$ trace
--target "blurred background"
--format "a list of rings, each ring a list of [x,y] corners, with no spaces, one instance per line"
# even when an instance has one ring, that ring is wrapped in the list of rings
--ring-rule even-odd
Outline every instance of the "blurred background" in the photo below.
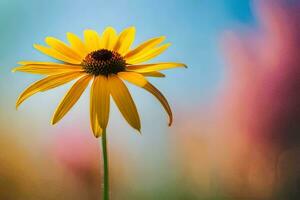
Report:
[[[296,0],[195,0],[188,1],[130,0],[109,1],[99,0],[54,0],[50,1],[30,0],[0,0],[0,6],[0,77],[0,199],[7,200],[80,200],[85,199],[94,200],[101,198],[102,162],[100,139],[95,139],[89,127],[89,100],[87,91],[75,106],[59,124],[51,127],[50,120],[55,108],[71,84],[66,85],[51,91],[35,95],[28,100],[16,112],[15,102],[21,90],[41,76],[10,72],[19,60],[51,60],[32,48],[33,43],[43,44],[45,36],[53,36],[66,41],[65,32],[73,32],[81,36],[84,29],[92,28],[100,32],[107,26],[113,26],[119,31],[131,25],[136,26],[137,32],[135,44],[154,36],[167,35],[167,41],[173,44],[167,52],[154,61],[178,61],[186,63],[189,68],[166,71],[167,78],[151,80],[168,98],[174,113],[174,124],[170,129],[167,125],[167,117],[159,103],[149,94],[133,86],[129,86],[138,108],[142,123],[142,136],[128,126],[113,104],[108,131],[112,199],[120,200],[192,200],[205,199],[210,200],[263,199],[300,200],[300,2]]]

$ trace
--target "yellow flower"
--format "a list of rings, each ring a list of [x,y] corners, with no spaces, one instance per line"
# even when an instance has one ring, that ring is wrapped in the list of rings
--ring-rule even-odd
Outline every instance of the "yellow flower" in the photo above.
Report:
[[[12,70],[36,74],[46,75],[46,77],[32,84],[21,94],[16,103],[16,108],[29,97],[38,92],[42,92],[62,85],[76,79],[77,80],[67,93],[60,103],[55,112],[52,119],[52,125],[61,120],[77,101],[92,80],[90,95],[90,119],[93,132],[96,137],[101,136],[102,131],[106,129],[108,123],[110,106],[110,94],[115,102],[120,111],[129,124],[139,132],[141,127],[138,113],[134,102],[123,80],[127,81],[146,90],[155,96],[163,106],[169,116],[169,126],[172,122],[172,113],[169,105],[166,99],[159,90],[154,87],[145,77],[165,77],[158,71],[178,67],[185,67],[184,63],[168,62],[149,64],[141,64],[159,55],[171,45],[169,43],[160,45],[164,40],[164,36],[153,38],[132,49],[130,48],[134,40],[135,34],[135,27],[130,27],[124,30],[118,35],[112,27],[107,27],[100,36],[95,30],[85,30],[83,42],[79,37],[72,33],[66,33],[70,46],[61,41],[53,37],[48,37],[44,40],[48,46],[34,45],[35,48],[45,54],[61,62],[62,63],[31,61],[22,61],[18,63],[21,65]]]

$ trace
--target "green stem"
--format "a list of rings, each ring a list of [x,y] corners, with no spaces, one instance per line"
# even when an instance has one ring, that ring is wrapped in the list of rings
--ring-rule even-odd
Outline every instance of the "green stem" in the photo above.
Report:
[[[102,135],[102,143],[103,159],[104,175],[104,181],[103,196],[103,200],[109,200],[109,175],[108,158],[107,150],[106,133],[106,129],[104,129]]]

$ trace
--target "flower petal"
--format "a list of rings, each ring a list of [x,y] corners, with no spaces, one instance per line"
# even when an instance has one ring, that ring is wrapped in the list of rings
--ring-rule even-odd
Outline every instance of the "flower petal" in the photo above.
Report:
[[[172,124],[173,118],[172,112],[167,100],[166,99],[160,91],[156,88],[142,76],[143,75],[137,76],[140,74],[134,73],[129,74],[131,75],[126,74],[126,77],[123,73],[122,76],[119,75],[121,73],[118,73],[118,77],[119,76],[126,80],[127,81],[133,84],[143,88],[149,92],[157,98],[160,102],[168,114],[169,116],[169,126]],[[146,84],[145,82],[146,80]]]
[[[119,36],[117,41],[114,47],[114,51],[116,51],[120,54],[123,55],[128,52],[128,51],[134,40],[135,36],[135,27],[130,27],[121,32],[120,36]]]
[[[57,87],[73,80],[83,75],[85,73],[79,72],[65,72],[67,73],[58,74],[49,76],[36,82],[31,85],[26,89],[25,89],[19,97],[16,103],[16,107],[17,109],[19,105],[28,98],[34,94],[38,92],[44,91]]]
[[[110,95],[108,83],[108,78],[105,76],[97,76],[95,82],[96,80],[95,90],[94,94],[96,99],[97,104],[96,109],[97,117],[99,124],[102,129],[106,129],[108,122],[109,118],[110,102]]]
[[[88,85],[92,77],[91,75],[87,75],[82,77],[70,88],[70,89],[60,103],[55,112],[52,119],[52,125],[56,123],[64,117],[65,115],[73,106],[78,100]]]
[[[96,77],[94,77],[94,79],[93,83],[91,87],[90,96],[90,122],[93,133],[96,138],[97,138],[102,135],[102,130],[99,124],[98,118],[97,115],[97,110],[99,110],[99,97],[98,92],[99,84],[99,80],[96,75]]]
[[[182,67],[186,67],[186,65],[182,63],[170,62],[165,62],[163,63],[146,64],[136,65],[128,65],[127,68],[128,70],[141,73],[157,71],[169,69],[173,68]]]
[[[19,61],[18,64],[23,65],[53,65],[53,66],[55,65],[60,66],[64,66],[69,64],[60,63],[52,62],[35,61]],[[69,66],[73,66],[75,65],[71,65]],[[75,66],[77,66],[76,64]]]
[[[118,39],[117,34],[114,28],[110,27],[107,27],[104,31],[102,35],[102,36],[100,44],[100,48],[109,49],[109,50],[113,50],[114,47],[117,40]]]
[[[52,48],[46,47],[41,45],[35,44],[34,43],[34,48],[35,48],[45,54],[56,59],[67,63],[76,64],[80,64],[81,62],[81,61],[71,58],[68,57],[58,52]]]
[[[53,37],[47,37],[45,40],[46,44],[47,44],[58,52],[64,55],[65,56],[75,60],[82,61],[82,55],[81,57],[78,53],[68,46],[63,42]]]
[[[116,104],[123,116],[130,125],[134,128],[139,131],[141,127],[140,120],[135,104],[126,86],[123,82],[123,81],[119,79],[117,75],[113,75],[109,77],[108,81],[109,79],[110,92]]]
[[[143,87],[143,88],[149,92],[157,98],[160,102],[169,116],[169,124],[168,124],[170,127],[173,121],[173,118],[172,111],[167,100],[160,91],[149,82]]]
[[[120,78],[128,81],[132,83],[141,87],[145,86],[147,84],[147,80],[146,79],[143,75],[133,72],[119,72],[118,75]]]
[[[160,72],[155,71],[151,72],[143,72],[139,74],[143,74],[141,75],[148,77],[157,77],[161,78],[165,77],[165,74],[164,74]]]
[[[99,49],[100,47],[100,37],[96,31],[92,30],[85,30],[84,33],[84,39],[86,47],[89,53],[90,52],[91,52]]]
[[[129,59],[126,60],[127,63],[131,64],[135,64],[144,62],[154,58],[155,57],[159,55],[168,48],[171,44],[169,43],[162,45],[158,47],[154,48],[139,56],[135,58]]]
[[[72,33],[68,32],[67,34],[67,38],[73,50],[77,52],[82,58],[86,56],[88,52],[87,51],[85,46],[81,39],[76,35]]]
[[[165,36],[160,36],[162,37],[151,38],[153,39],[148,40],[140,45],[134,49],[128,52],[124,57],[127,60],[132,60],[146,53],[154,47],[158,45],[165,40]]]
[[[66,72],[77,71],[83,71],[82,67],[77,65],[55,64],[57,63],[50,63],[46,64],[29,64],[22,66],[17,67],[12,70],[12,72],[16,72],[17,71],[35,74],[49,75],[58,74]]]

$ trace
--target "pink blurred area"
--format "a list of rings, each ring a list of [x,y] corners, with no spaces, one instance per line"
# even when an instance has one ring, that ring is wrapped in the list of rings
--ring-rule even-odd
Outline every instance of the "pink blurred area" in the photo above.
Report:
[[[186,113],[182,119],[189,119],[183,122],[178,130],[176,150],[179,155],[183,153],[182,160],[188,163],[182,166],[185,172],[191,173],[190,184],[197,184],[199,188],[208,188],[210,194],[217,188],[220,193],[227,197],[235,199],[247,198],[252,199],[297,199],[299,194],[300,164],[299,152],[300,138],[300,21],[300,2],[287,3],[286,1],[272,0],[268,1],[256,1],[255,6],[259,23],[259,28],[245,28],[238,33],[234,31],[228,31],[223,38],[223,51],[228,64],[226,68],[226,79],[223,84],[222,91],[209,110],[203,109]],[[212,176],[207,176],[209,171]]]
[[[100,145],[98,140],[97,140],[91,135],[80,133],[76,128],[60,131],[63,133],[56,136],[50,148],[50,152],[55,159],[59,162],[63,164],[67,169],[72,171],[75,173],[82,173],[83,175],[90,172],[97,171],[100,166],[99,155],[101,155]],[[98,175],[97,174],[92,175]]]
[[[300,23],[299,19],[300,15],[300,2],[292,6],[277,0],[257,4],[261,24],[260,28],[257,32],[248,33],[242,36],[232,33],[228,34],[224,40],[225,51],[228,56],[230,69],[228,72],[229,82],[226,87],[224,97],[226,106],[221,105],[224,109],[229,109],[228,113],[234,114],[240,123],[237,123],[248,129],[252,138],[257,142],[268,143],[275,145],[281,148],[290,148],[293,142],[297,143],[299,127],[300,111],[300,96],[297,92],[300,88],[300,69],[299,71],[300,59],[299,53],[300,47]]]

